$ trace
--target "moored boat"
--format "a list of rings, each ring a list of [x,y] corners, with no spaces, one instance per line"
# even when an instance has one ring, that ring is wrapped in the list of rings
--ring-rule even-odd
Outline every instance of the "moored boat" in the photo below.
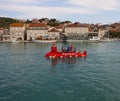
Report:
[[[15,38],[12,38],[11,42],[15,43],[16,41],[16,43],[20,41]]]

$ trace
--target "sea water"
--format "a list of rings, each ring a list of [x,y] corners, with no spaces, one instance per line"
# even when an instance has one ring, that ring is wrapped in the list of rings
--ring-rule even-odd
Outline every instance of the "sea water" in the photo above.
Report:
[[[61,50],[62,45],[66,47],[71,44],[75,47],[82,52],[82,51],[86,50],[88,54],[87,58],[81,58],[59,59],[51,59],[49,60],[45,58],[45,54],[49,51],[50,51],[51,43],[0,43],[0,101],[120,101],[120,42],[110,42],[106,43],[71,43],[67,44],[59,43],[55,44],[58,46],[58,50]]]

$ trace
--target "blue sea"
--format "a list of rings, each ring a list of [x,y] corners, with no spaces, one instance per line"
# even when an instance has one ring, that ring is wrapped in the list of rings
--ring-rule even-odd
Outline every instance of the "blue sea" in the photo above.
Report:
[[[51,43],[0,43],[0,101],[120,101],[120,42],[109,42],[105,43],[57,43],[58,49],[59,51],[63,45],[67,47],[67,46],[72,44],[77,49],[81,51],[82,51],[86,50],[88,54],[87,58],[81,58],[59,59],[51,59],[49,60],[45,58],[45,54],[49,51],[50,51]]]

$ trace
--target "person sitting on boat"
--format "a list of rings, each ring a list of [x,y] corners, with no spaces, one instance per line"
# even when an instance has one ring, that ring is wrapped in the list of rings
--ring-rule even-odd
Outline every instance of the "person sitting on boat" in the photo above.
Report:
[[[72,44],[70,47],[70,52],[74,52],[74,46]]]
[[[61,50],[62,52],[66,52],[66,50],[64,46],[62,46]]]
[[[70,47],[68,46],[66,51],[69,52],[70,52]]]

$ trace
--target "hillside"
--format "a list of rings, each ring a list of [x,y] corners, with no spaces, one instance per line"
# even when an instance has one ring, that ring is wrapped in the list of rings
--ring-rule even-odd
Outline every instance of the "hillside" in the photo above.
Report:
[[[20,21],[12,18],[2,17],[0,17],[0,29],[1,27],[4,28],[8,28],[10,24],[16,22],[20,22]]]

